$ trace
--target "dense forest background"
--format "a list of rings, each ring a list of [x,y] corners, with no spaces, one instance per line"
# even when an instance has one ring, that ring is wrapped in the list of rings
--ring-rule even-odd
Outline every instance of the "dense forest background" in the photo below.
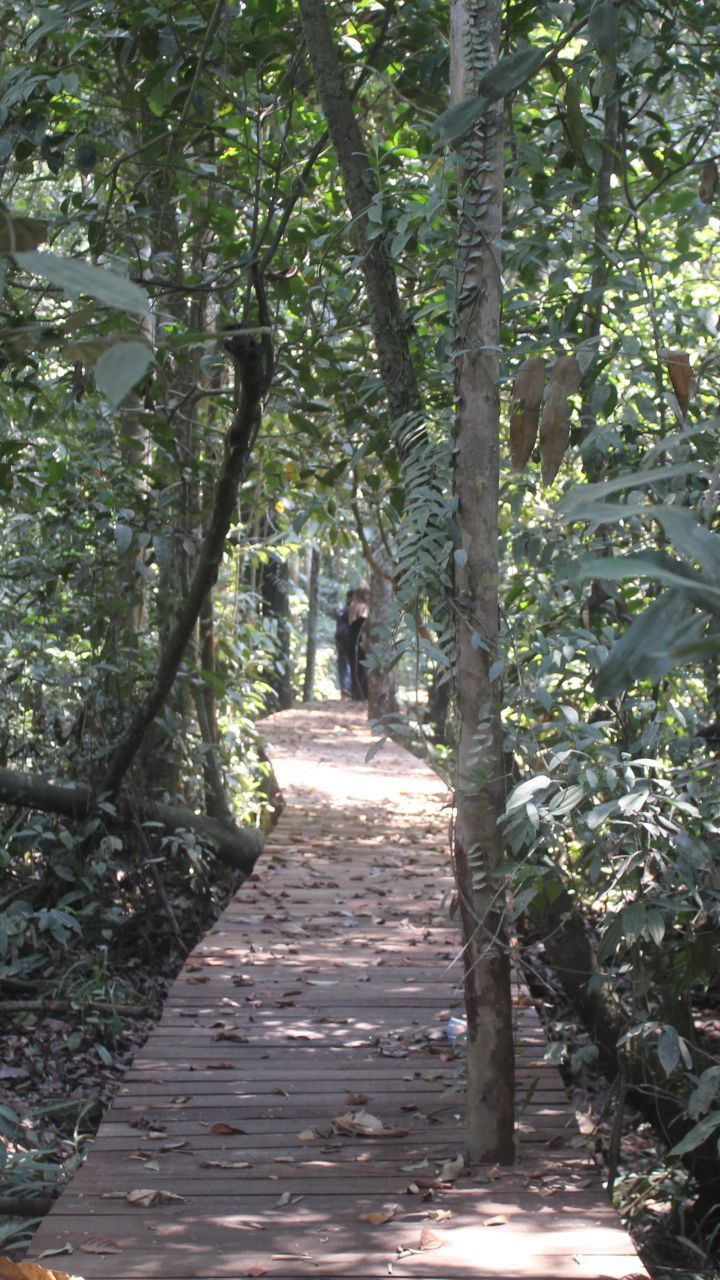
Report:
[[[500,751],[502,848],[479,867],[468,850],[470,894],[504,956],[520,940],[533,993],[557,1009],[552,1051],[577,1083],[605,1079],[602,1149],[611,1190],[632,1220],[663,1232],[666,1274],[703,1273],[720,1239],[720,942],[718,322],[720,11],[702,0],[512,0],[493,47],[491,1],[470,3],[453,35],[442,0],[68,2],[3,5],[0,65],[0,601],[1,1003],[13,1043],[61,1013],[63,1050],[111,1064],[128,1008],[148,1001],[148,967],[163,974],[257,855],[277,798],[256,726],[264,714],[314,696],[335,696],[333,620],[348,587],[370,583],[370,715],[379,737],[398,737],[463,791],[474,768],[489,796],[488,759]],[[73,1164],[88,1108],[60,1094],[27,1117],[0,1105],[5,1152],[5,1244],[26,1238],[32,1198]],[[465,606],[477,543],[466,485],[495,513],[500,568],[483,624]],[[491,387],[496,443],[473,470],[455,422],[469,363]],[[448,102],[452,67],[464,56],[477,76]],[[496,335],[484,328],[492,282],[503,294]],[[457,679],[475,653],[478,677]]]

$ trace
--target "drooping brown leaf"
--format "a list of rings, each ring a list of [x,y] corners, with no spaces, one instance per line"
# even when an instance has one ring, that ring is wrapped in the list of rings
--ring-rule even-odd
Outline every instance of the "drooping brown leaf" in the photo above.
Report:
[[[20,216],[11,216],[7,210],[0,209],[0,254],[31,251],[36,249],[47,237],[47,224],[35,218]]]
[[[540,428],[540,447],[542,478],[545,485],[551,484],[556,477],[569,442],[569,417],[568,398],[579,389],[581,374],[576,356],[562,356],[553,367],[546,397]]]
[[[221,1135],[244,1134],[247,1132],[243,1129],[224,1122],[217,1122],[211,1126],[210,1133],[214,1135]]]
[[[717,164],[714,159],[709,159],[704,164],[701,173],[699,188],[699,197],[702,202],[706,204],[712,204],[720,176]]]
[[[692,380],[692,369],[689,354],[675,350],[668,350],[666,354],[666,362],[672,386],[676,396],[681,413],[684,418],[687,414]]]
[[[534,357],[523,364],[514,381],[512,392],[512,405],[510,419],[510,440],[511,462],[515,469],[522,470],[526,465],[530,457],[536,441],[539,417],[545,378],[544,363],[540,357]]]

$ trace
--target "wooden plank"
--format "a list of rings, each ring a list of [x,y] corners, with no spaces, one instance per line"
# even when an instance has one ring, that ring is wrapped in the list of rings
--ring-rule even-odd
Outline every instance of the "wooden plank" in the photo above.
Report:
[[[537,1017],[520,982],[515,982],[519,1164],[513,1169],[486,1169],[450,1182],[439,1175],[462,1148],[461,1052],[443,1036],[447,1017],[461,1011],[458,940],[440,905],[449,880],[442,791],[423,766],[393,746],[379,768],[362,764],[367,735],[354,710],[312,707],[274,717],[281,782],[291,802],[257,871],[196,950],[171,988],[163,1017],[128,1071],[86,1163],[39,1230],[31,1256],[71,1244],[74,1270],[92,1280],[235,1280],[257,1269],[278,1280],[303,1276],[402,1277],[436,1280],[622,1280],[644,1272],[586,1157],[556,1068],[543,1061],[546,1046]],[[362,1106],[402,1135],[369,1139],[335,1132],[332,1118]],[[129,1203],[126,1195],[144,1187],[171,1194],[165,1201],[144,1209]],[[303,788],[307,771],[328,796],[342,784],[331,811]],[[422,1228],[433,1231],[439,1248],[421,1248]],[[362,1218],[395,1205],[386,1223]],[[303,742],[303,759],[294,754],[294,736]],[[348,730],[335,734],[333,716]]]

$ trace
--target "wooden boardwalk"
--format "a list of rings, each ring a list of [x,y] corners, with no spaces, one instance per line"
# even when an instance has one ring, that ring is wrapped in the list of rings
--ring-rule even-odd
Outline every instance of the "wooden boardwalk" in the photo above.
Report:
[[[418,761],[392,746],[364,765],[369,736],[358,711],[335,703],[287,712],[268,721],[268,736],[287,807],[257,870],[193,954],[171,989],[162,1019],[137,1057],[100,1128],[89,1158],[37,1232],[29,1257],[93,1280],[327,1276],[432,1278],[621,1280],[645,1274],[587,1156],[558,1074],[543,1061],[544,1039],[534,1011],[521,992],[517,1001],[519,1159],[514,1169],[487,1168],[452,1180],[452,1162],[463,1149],[459,1063],[443,1034],[449,1015],[461,1009],[457,939],[448,915],[447,814],[440,785]],[[47,1256],[70,1244],[73,1257]]]

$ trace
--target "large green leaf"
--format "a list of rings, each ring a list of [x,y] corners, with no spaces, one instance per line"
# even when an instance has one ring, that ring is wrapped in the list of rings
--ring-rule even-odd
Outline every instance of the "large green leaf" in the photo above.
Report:
[[[695,463],[680,463],[663,467],[637,471],[596,483],[576,486],[557,504],[557,511],[573,520],[587,518],[578,513],[585,504],[602,502],[607,495],[647,484],[658,484],[670,479],[697,473],[699,466]],[[615,514],[610,516],[610,520],[619,518],[617,508],[613,508]],[[588,518],[595,519],[598,517],[594,514]]]
[[[598,672],[597,692],[600,699],[618,696],[637,680],[646,679],[654,683],[661,679],[681,660],[677,653],[677,647],[699,636],[706,624],[706,619],[699,615],[689,600],[679,591],[666,591],[634,620],[613,647],[609,656]]]
[[[117,310],[143,315],[148,312],[148,300],[145,291],[133,282],[108,270],[46,251],[31,251],[14,254],[15,261],[24,270],[40,276],[62,290],[69,297],[74,298],[82,292]]]
[[[449,144],[466,135],[472,126],[482,117],[488,106],[522,86],[539,68],[548,54],[547,47],[537,48],[530,46],[519,50],[501,59],[479,79],[477,96],[465,100],[449,108],[438,117],[433,124],[433,130],[438,134],[443,145]]]
[[[98,388],[113,408],[117,408],[127,394],[140,380],[145,374],[152,360],[152,352],[144,343],[133,341],[123,341],[115,344],[102,354],[95,365],[95,374]]]

